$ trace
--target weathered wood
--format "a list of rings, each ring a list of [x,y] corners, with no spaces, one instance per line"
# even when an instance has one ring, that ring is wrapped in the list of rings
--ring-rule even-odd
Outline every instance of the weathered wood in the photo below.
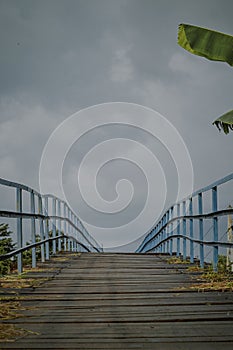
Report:
[[[187,273],[187,265],[171,265],[167,263],[165,257],[156,255],[124,254],[100,254],[86,253],[79,256],[70,255],[70,259],[63,263],[58,261],[53,263],[55,270],[48,272],[51,279],[38,288],[26,288],[21,291],[23,298],[22,304],[25,308],[21,317],[4,322],[39,334],[29,333],[25,337],[9,343],[5,342],[0,343],[0,349],[105,349],[112,350],[123,349],[168,350],[189,349],[194,350],[199,349],[224,350],[233,349],[233,292],[210,292],[200,293],[187,288],[192,284],[197,282],[198,273]],[[39,272],[36,277],[45,277],[46,273]]]

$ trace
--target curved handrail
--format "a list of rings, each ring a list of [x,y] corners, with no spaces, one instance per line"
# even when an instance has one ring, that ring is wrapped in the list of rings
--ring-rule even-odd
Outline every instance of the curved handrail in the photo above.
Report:
[[[167,237],[162,240],[158,243],[152,248],[148,249],[147,252],[153,251],[156,248],[160,247],[161,244],[167,242],[172,239],[177,238],[181,238],[186,239],[192,242],[200,244],[204,244],[208,246],[218,246],[232,248],[233,246],[233,242],[228,242],[210,241],[204,241],[196,239],[180,234],[178,235],[176,234],[171,237]]]
[[[0,217],[19,218],[25,218],[29,219],[34,218],[45,220],[54,219],[58,219],[62,221],[66,221],[68,223],[80,233],[91,246],[93,244],[85,237],[83,233],[70,219],[62,217],[63,216],[51,216],[40,214],[36,214],[21,212],[8,211],[4,211],[0,210]],[[99,249],[98,248],[93,246],[94,249],[98,252],[99,252]],[[60,238],[63,237],[69,236],[65,235],[62,235],[58,237]],[[71,238],[71,236],[68,237]]]
[[[194,219],[192,220],[209,219],[213,219],[211,218],[216,217],[223,216],[233,214],[233,209],[224,209],[226,210],[215,211],[217,212],[212,212],[204,214],[192,215],[184,215],[175,217],[171,219],[161,227],[158,232],[142,245],[140,249],[143,250],[145,246],[158,236],[162,231],[172,223],[179,220]],[[183,237],[187,239],[189,238],[186,236],[180,235],[176,235],[176,239],[178,237]],[[169,239],[175,238],[175,235],[172,235],[172,237],[168,237],[165,239],[166,241]],[[198,242],[203,243],[199,239]],[[193,241],[195,240],[191,239],[189,239]],[[203,241],[204,244],[206,242],[204,241]],[[161,243],[162,245],[162,240]]]
[[[1,178],[0,179],[0,184],[10,187],[18,188],[26,191],[30,193],[33,193],[39,196],[40,196],[40,193],[37,191],[25,185],[20,183],[14,182]]]
[[[200,248],[200,255],[199,253],[201,267],[204,267],[204,245],[213,245],[213,266],[215,270],[217,269],[218,257],[218,246],[232,247],[231,242],[220,242],[218,238],[218,217],[233,214],[233,209],[228,209],[218,210],[218,201],[217,192],[219,186],[233,180],[233,173],[232,173],[214,182],[209,185],[194,192],[185,198],[172,205],[157,222],[155,226],[149,231],[135,252],[141,252],[145,253],[150,251],[159,252],[166,252],[173,255],[173,242],[175,238],[177,247],[175,255],[180,256],[182,251],[184,260],[186,257],[186,241],[190,241],[190,261],[194,262],[194,250],[193,243],[199,244]],[[204,232],[203,225],[204,221],[209,219],[213,219],[213,241],[204,241]],[[212,211],[208,213],[203,213],[203,193],[208,191],[212,191]],[[193,221],[195,220],[199,220],[199,239],[194,238],[194,230]],[[194,215],[193,212],[193,199],[198,198],[198,214]],[[177,223],[175,232],[173,225],[174,221]],[[181,247],[181,238],[183,241],[183,250]],[[183,216],[180,212],[182,204]],[[187,231],[187,223],[189,223],[189,231]],[[176,217],[174,214],[174,209],[176,209]],[[188,206],[188,216],[186,212]],[[183,234],[180,233],[182,229]]]
[[[65,201],[60,199],[60,198],[54,195],[50,194],[46,194],[41,196],[44,198],[49,198],[54,199],[58,201],[61,201],[59,202],[64,204],[62,205],[67,205]],[[85,234],[94,242],[97,247],[98,245],[100,249],[101,248],[96,240],[90,235],[81,221],[80,222],[80,223],[85,231]],[[71,213],[76,216],[76,215],[70,208]],[[50,216],[51,218],[53,217],[51,216]]]
[[[51,194],[42,195],[37,191],[23,184],[0,178],[0,185],[16,188],[16,211],[4,210],[0,210],[0,217],[16,218],[17,222],[17,247],[18,265],[18,271],[22,273],[22,251],[32,248],[32,264],[34,268],[36,264],[36,256],[35,247],[39,245],[41,248],[41,252],[42,262],[49,258],[49,242],[53,241],[53,254],[55,254],[57,249],[56,245],[56,241],[58,241],[58,250],[61,250],[62,239],[63,239],[64,249],[67,249],[67,242],[68,244],[68,251],[70,248],[70,243],[71,241],[76,244],[76,248],[73,245],[72,249],[78,249],[77,248],[77,243],[87,251],[92,251],[101,252],[102,248],[94,238],[89,233],[83,224],[77,216],[71,209],[65,201]],[[31,221],[32,244],[28,246],[23,245],[23,228],[22,223],[23,219],[30,219]],[[23,209],[23,191],[24,191],[30,194],[30,212],[25,212]],[[40,234],[40,242],[36,242],[36,220],[39,220]],[[52,226],[52,231],[53,237],[49,238],[49,226]],[[38,204],[36,208],[35,199],[38,199]],[[52,213],[49,213],[51,206],[52,208]],[[64,215],[60,214],[62,209]],[[51,205],[49,205],[51,199],[52,201]],[[62,232],[62,224],[64,229]],[[80,239],[76,236],[79,235]]]
[[[48,242],[52,242],[52,241],[64,238],[69,238],[73,239],[74,238],[67,235],[58,235],[60,236],[52,237],[51,237],[35,243],[29,244],[22,248],[18,249],[15,250],[5,254],[0,255],[0,261],[8,259],[18,254],[36,247],[46,243]],[[90,252],[90,249],[82,243],[80,241],[76,240],[76,242],[89,252]]]

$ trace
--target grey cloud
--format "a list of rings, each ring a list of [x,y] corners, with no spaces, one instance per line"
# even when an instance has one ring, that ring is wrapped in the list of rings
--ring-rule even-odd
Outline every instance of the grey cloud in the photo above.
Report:
[[[139,103],[157,110],[173,123],[183,137],[190,152],[194,168],[195,188],[201,187],[232,171],[232,158],[233,138],[219,133],[211,124],[212,120],[232,107],[232,69],[226,65],[195,57],[183,51],[176,43],[177,27],[181,21],[211,28],[232,34],[232,16],[233,4],[231,0],[198,0],[194,2],[183,0],[127,0],[123,1],[103,0],[62,0],[34,1],[24,0],[18,1],[8,0],[0,2],[0,41],[1,45],[0,66],[0,138],[1,160],[0,164],[1,176],[38,188],[38,171],[42,150],[51,132],[66,117],[84,107],[99,103],[113,101],[122,101]],[[96,130],[87,138],[83,140],[81,153],[70,153],[70,165],[78,165],[81,154],[95,143],[119,133],[136,139],[156,150],[167,177],[170,196],[166,206],[174,199],[177,180],[170,175],[175,173],[174,165],[168,154],[161,145],[147,135],[118,129],[112,134],[103,130]],[[110,169],[103,177],[99,185],[105,195],[107,190],[112,191],[114,187]],[[139,194],[136,211],[140,207],[143,194]],[[112,235],[112,243],[117,242]]]

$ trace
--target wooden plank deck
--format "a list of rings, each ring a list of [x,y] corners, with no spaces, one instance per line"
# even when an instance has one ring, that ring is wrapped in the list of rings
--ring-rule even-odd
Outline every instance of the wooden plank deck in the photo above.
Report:
[[[164,256],[132,254],[114,254],[106,253],[100,254],[86,253],[79,256],[70,255],[69,261],[53,263],[57,268],[53,274],[53,278],[36,288],[26,288],[20,292],[24,299],[22,303],[25,308],[22,316],[5,322],[36,333],[29,333],[25,336],[13,342],[0,342],[0,349],[103,349],[114,350],[119,349],[170,350],[195,349],[212,350],[233,349],[233,292],[198,292],[187,289],[195,280],[195,274],[187,273],[187,265],[169,265]],[[38,277],[44,277],[43,273],[38,273]]]

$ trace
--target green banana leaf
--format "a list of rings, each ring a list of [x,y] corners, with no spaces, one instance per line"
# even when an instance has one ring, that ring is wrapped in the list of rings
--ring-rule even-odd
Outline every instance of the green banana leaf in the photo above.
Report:
[[[233,130],[233,110],[231,110],[220,117],[213,122],[213,125],[216,125],[219,130],[221,131],[221,129],[223,130],[225,134],[228,134],[230,130]]]
[[[186,24],[180,24],[178,32],[178,44],[183,48],[193,54],[201,56],[206,58],[210,60],[227,62],[231,66],[233,66],[233,36],[229,35],[215,31],[204,28],[199,27]]]
[[[178,44],[190,53],[204,57],[210,60],[227,62],[231,66],[233,66],[233,36],[222,33],[208,29],[190,25],[186,24],[180,24],[178,31]],[[220,117],[213,122],[213,125],[216,125],[219,130],[223,130],[225,134],[228,134],[230,130],[233,130],[233,109]]]

